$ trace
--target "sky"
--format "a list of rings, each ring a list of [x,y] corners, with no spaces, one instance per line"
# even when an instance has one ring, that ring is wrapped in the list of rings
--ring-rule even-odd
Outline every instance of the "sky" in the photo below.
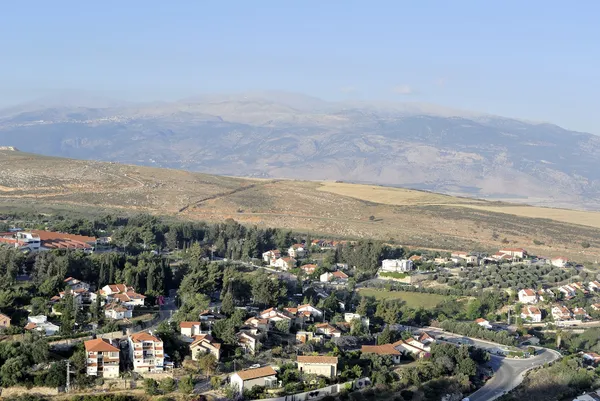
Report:
[[[41,1],[0,1],[0,106],[6,106],[69,90],[86,90],[134,101],[173,100],[205,93],[225,93],[264,90],[282,90],[302,93],[330,100],[373,100],[423,102],[537,121],[552,122],[571,129],[600,134],[597,94],[600,90],[600,2],[592,0],[574,2],[544,1],[375,1],[286,1],[254,0],[227,1],[165,0]]]

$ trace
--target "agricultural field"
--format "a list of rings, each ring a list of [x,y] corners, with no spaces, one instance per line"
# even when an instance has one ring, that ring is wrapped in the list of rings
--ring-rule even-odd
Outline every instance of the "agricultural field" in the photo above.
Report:
[[[417,308],[422,307],[426,309],[434,308],[441,303],[450,299],[451,298],[443,295],[423,293],[398,291],[390,291],[367,288],[360,288],[359,292],[361,296],[373,297],[378,300],[403,300],[408,308]]]

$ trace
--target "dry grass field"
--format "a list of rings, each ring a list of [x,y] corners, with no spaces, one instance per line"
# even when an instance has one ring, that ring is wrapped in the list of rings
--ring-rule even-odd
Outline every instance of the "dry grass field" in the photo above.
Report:
[[[18,208],[69,210],[90,213],[110,210],[122,213],[146,212],[184,219],[217,221],[232,218],[242,223],[263,226],[280,227],[340,238],[376,238],[406,246],[448,250],[493,250],[505,246],[521,246],[539,254],[550,256],[562,255],[583,261],[600,259],[600,224],[597,213],[532,207],[455,197],[419,191],[355,184],[288,180],[254,180],[137,166],[47,157],[18,152],[0,151],[0,211]],[[582,248],[584,242],[591,244],[589,248]]]

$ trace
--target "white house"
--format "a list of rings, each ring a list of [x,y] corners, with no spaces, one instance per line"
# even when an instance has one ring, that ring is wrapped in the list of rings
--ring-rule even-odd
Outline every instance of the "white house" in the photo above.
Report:
[[[534,290],[530,289],[523,289],[519,290],[518,295],[519,302],[529,304],[537,303],[538,299],[537,293]]]
[[[297,263],[296,259],[295,259],[291,257],[284,257],[277,259],[272,265],[281,269],[285,271],[285,270],[289,270],[295,268]]]
[[[324,334],[331,337],[341,337],[341,331],[328,323],[320,323],[315,326],[316,330],[316,333]]]
[[[589,290],[592,291],[600,291],[600,282],[596,281],[591,281],[588,285]]]
[[[288,250],[288,255],[293,258],[303,258],[306,254],[306,250],[303,244],[293,244]]]
[[[538,307],[530,305],[525,305],[527,306],[523,306],[521,313],[521,318],[524,320],[530,321],[536,323],[541,322],[542,318],[542,315],[540,310]]]
[[[568,320],[572,319],[572,315],[570,310],[567,307],[563,306],[554,306],[551,311],[552,316],[555,321]]]
[[[386,344],[382,345],[361,345],[361,351],[363,354],[367,354],[371,353],[379,355],[389,355],[391,358],[393,363],[397,364],[401,362],[402,353],[397,349],[395,348],[393,344]]]
[[[307,356],[297,356],[298,371],[307,374],[312,374],[329,378],[334,378],[337,374],[338,357],[332,356],[325,356],[321,355],[313,356],[305,355]]]
[[[298,306],[298,312],[309,312],[312,317],[314,317],[319,318],[323,316],[323,312],[309,304],[306,304]]]
[[[568,264],[569,260],[567,258],[560,256],[561,257],[556,257],[551,259],[551,264],[556,267],[564,267]]]
[[[260,345],[260,340],[258,336],[254,334],[247,330],[236,333],[237,341],[239,346],[252,354],[254,354],[258,349]]]
[[[479,318],[475,320],[475,323],[482,327],[487,329],[491,329],[492,327],[492,326],[488,320],[481,318]]]
[[[414,265],[412,260],[404,259],[400,260],[396,259],[386,259],[382,261],[381,272],[407,272],[413,270]]]
[[[273,264],[275,260],[280,258],[281,257],[281,253],[279,250],[275,249],[276,250],[271,250],[263,253],[262,255],[263,261],[268,262],[271,264]]]
[[[143,306],[144,304],[145,296],[141,294],[136,293],[133,287],[122,284],[112,284],[104,286],[100,291],[100,294],[106,297],[107,300],[110,301],[116,300],[124,304],[132,306]]]
[[[260,386],[270,388],[277,387],[278,382],[276,376],[276,371],[270,366],[266,366],[260,368],[250,369],[239,371],[230,376],[230,382],[231,386],[241,393],[245,390],[249,390],[256,386]]]
[[[565,285],[558,288],[558,290],[565,295],[565,297],[571,298],[569,297],[574,297],[576,294],[577,289],[571,285]]]
[[[112,319],[117,320],[128,319],[132,318],[132,310],[118,303],[111,302],[105,305],[104,310],[105,308],[105,316]]]
[[[197,336],[202,334],[201,329],[201,322],[197,321],[196,322],[190,321],[184,321],[180,322],[180,333],[182,336],[191,337]]]
[[[519,248],[507,248],[503,249],[500,249],[499,252],[500,253],[511,256],[511,257],[521,259],[525,258],[527,256],[527,252],[525,249]]]
[[[332,273],[328,272],[327,272],[320,275],[320,282],[331,282],[338,283],[342,284],[347,282],[348,280],[348,275],[347,275],[343,272],[339,270],[336,271]]]
[[[35,330],[44,333],[44,335],[49,336],[55,335],[59,331],[60,327],[52,323],[47,321],[47,316],[43,315],[36,316],[29,316],[27,325],[23,328],[26,330]]]
[[[210,353],[215,357],[218,362],[219,358],[220,360],[221,344],[215,341],[212,336],[207,334],[205,335],[194,336],[194,341],[189,345],[191,353],[192,360],[198,360],[198,358],[201,354]]]
[[[367,317],[361,317],[361,315],[357,313],[344,313],[344,320],[345,322],[350,323],[354,320],[360,320],[364,326],[368,327],[370,324],[370,319]]]

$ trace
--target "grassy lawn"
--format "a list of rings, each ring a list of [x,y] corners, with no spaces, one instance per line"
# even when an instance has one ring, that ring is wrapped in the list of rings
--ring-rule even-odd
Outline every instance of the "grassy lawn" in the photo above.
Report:
[[[391,291],[380,290],[368,288],[359,289],[359,293],[363,296],[369,296],[374,297],[377,299],[399,299],[405,302],[408,307],[413,308],[417,308],[421,306],[425,308],[432,308],[450,298],[442,295],[411,292]]]

